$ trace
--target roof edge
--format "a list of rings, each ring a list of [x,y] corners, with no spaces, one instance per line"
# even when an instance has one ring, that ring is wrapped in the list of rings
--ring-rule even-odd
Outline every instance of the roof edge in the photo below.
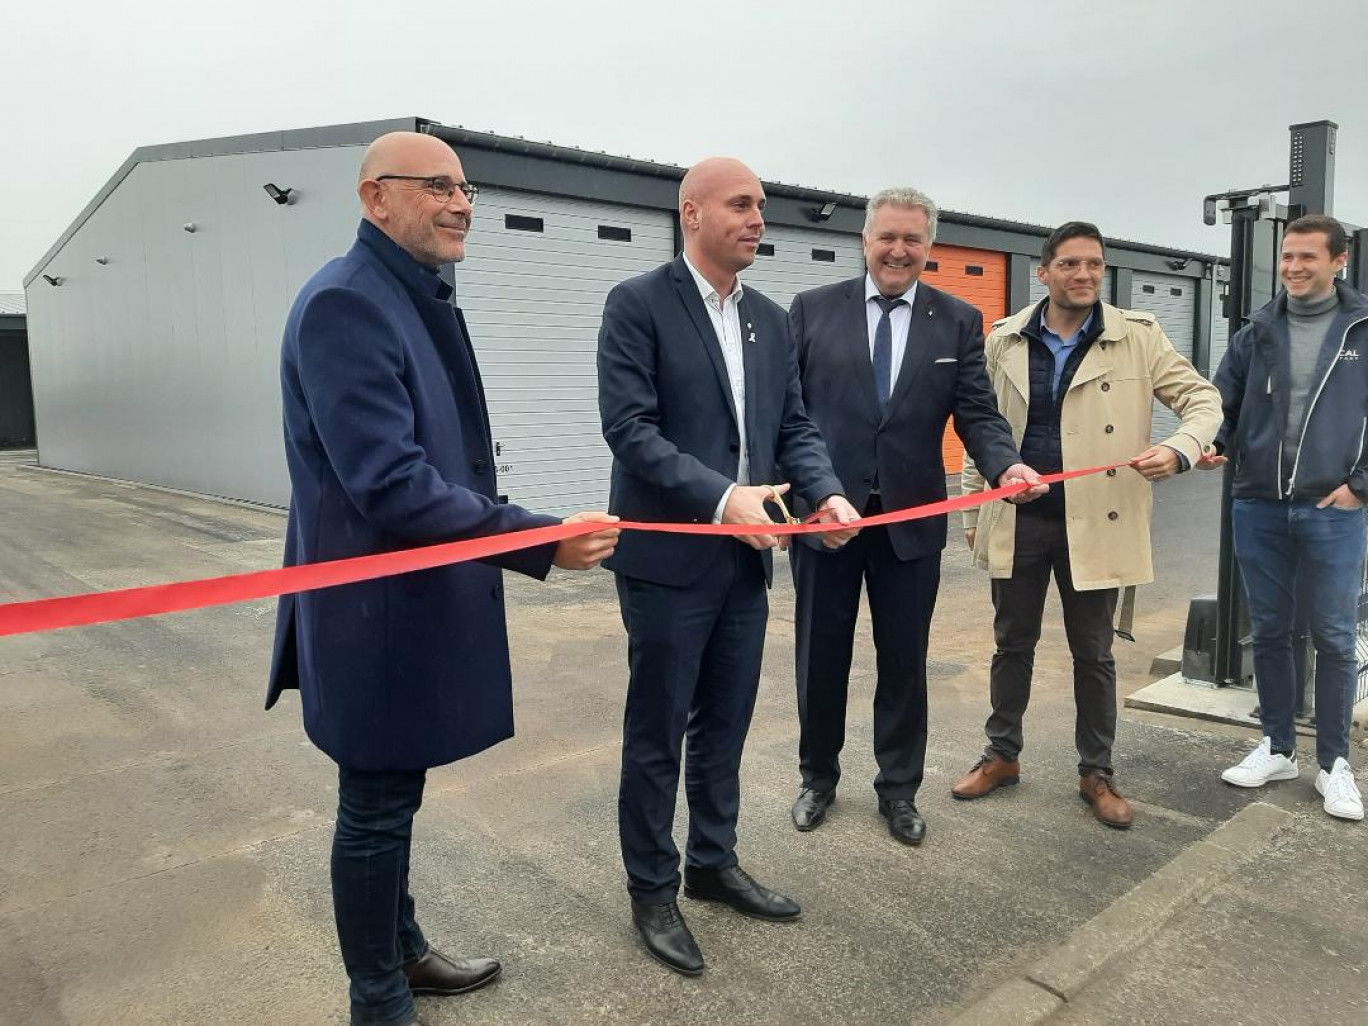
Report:
[[[679,181],[686,171],[685,167],[476,131],[419,117],[402,118],[216,138],[186,142],[147,146],[136,149],[48,249],[24,279],[25,289],[39,276],[55,256],[137,165],[146,162],[234,154],[366,144],[390,131],[418,131],[431,134],[453,146],[477,148]],[[769,181],[764,181],[765,190],[774,197],[863,209],[868,199],[864,196]],[[1052,227],[943,209],[939,215],[943,223],[1047,237]],[[1228,263],[1228,257],[1107,236],[1104,242],[1129,251],[1215,263]]]
[[[38,261],[22,281],[25,289],[38,277],[57,254],[131,172],[141,163],[243,153],[282,151],[368,144],[380,135],[393,131],[416,131],[429,122],[418,116],[302,129],[219,137],[192,141],[139,147],[130,155]]]

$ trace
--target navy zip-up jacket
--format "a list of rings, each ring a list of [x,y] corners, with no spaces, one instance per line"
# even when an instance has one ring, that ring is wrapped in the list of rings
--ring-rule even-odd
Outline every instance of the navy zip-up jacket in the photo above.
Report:
[[[1258,311],[1232,340],[1214,381],[1221,393],[1225,419],[1214,445],[1224,454],[1234,441],[1235,476],[1232,493],[1236,498],[1318,501],[1346,482],[1359,499],[1368,503],[1368,463],[1365,459],[1365,436],[1368,432],[1368,298],[1341,280],[1335,282],[1340,308],[1323,343],[1304,412],[1300,446],[1295,458],[1284,452],[1283,437],[1289,408],[1290,346],[1285,291]]]

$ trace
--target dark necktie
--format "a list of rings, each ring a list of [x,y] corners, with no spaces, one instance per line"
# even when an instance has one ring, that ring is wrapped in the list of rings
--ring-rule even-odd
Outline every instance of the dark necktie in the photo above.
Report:
[[[874,296],[874,300],[883,312],[876,328],[872,359],[877,393],[881,409],[886,407],[890,397],[892,384],[892,337],[891,314],[892,310],[906,301],[900,298],[892,299],[882,296]]]

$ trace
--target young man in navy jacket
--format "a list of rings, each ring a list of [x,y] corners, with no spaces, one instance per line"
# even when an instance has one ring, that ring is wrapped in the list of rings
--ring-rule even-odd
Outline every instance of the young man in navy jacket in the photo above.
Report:
[[[1215,444],[1219,455],[1202,459],[1201,467],[1235,460],[1232,521],[1237,557],[1246,586],[1254,644],[1254,667],[1264,739],[1243,761],[1222,773],[1225,782],[1246,788],[1299,777],[1294,719],[1295,674],[1291,640],[1298,574],[1310,585],[1302,589],[1316,651],[1317,789],[1328,815],[1361,821],[1364,805],[1347,758],[1357,670],[1355,630],[1365,551],[1364,501],[1368,501],[1368,464],[1365,460],[1365,428],[1368,424],[1368,300],[1336,277],[1347,263],[1347,236],[1332,217],[1314,215],[1296,219],[1285,229],[1279,275],[1286,290],[1259,311],[1232,341],[1215,380],[1222,396],[1226,419]]]

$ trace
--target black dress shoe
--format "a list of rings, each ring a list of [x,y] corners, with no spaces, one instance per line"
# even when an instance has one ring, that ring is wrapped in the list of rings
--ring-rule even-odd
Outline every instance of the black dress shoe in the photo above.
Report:
[[[683,975],[696,976],[704,971],[704,961],[700,949],[682,917],[676,902],[646,904],[632,901],[633,921],[650,954],[669,968]]]
[[[411,994],[449,996],[472,991],[494,981],[501,973],[501,965],[497,960],[487,958],[451,959],[430,946],[422,957],[403,966]]]
[[[820,790],[809,788],[803,788],[791,809],[791,815],[794,825],[799,832],[807,832],[813,830],[825,820],[827,809],[833,804],[835,797],[835,790]]]
[[[684,894],[693,899],[721,902],[746,915],[767,921],[788,921],[798,918],[801,910],[797,903],[764,887],[737,866],[720,869],[708,869],[686,866],[684,876]]]
[[[926,834],[926,825],[911,799],[881,799],[879,801],[879,812],[888,822],[889,831],[892,837],[905,844],[916,846],[922,843]]]

